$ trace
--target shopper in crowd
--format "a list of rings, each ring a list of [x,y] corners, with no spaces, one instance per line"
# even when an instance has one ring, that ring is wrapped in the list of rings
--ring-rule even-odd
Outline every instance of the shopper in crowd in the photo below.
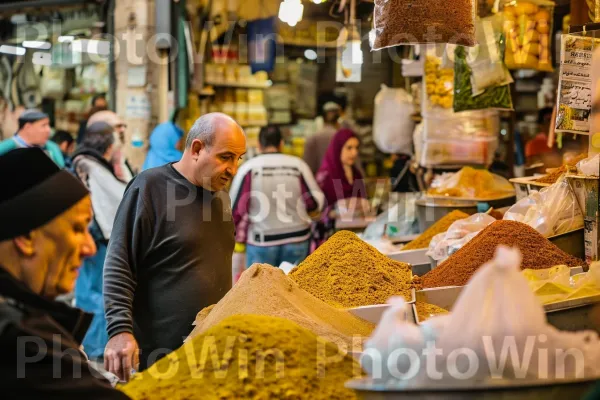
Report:
[[[308,165],[299,158],[282,154],[283,140],[280,130],[276,127],[266,127],[261,130],[259,137],[260,155],[244,163],[233,182],[230,194],[233,204],[233,215],[236,227],[236,242],[247,243],[246,250],[247,268],[256,263],[266,263],[277,267],[284,261],[294,264],[300,262],[308,255],[311,233],[311,219],[309,214],[318,215],[323,205],[323,196]]]
[[[190,333],[197,313],[205,307],[217,303],[232,286],[232,255],[235,243],[229,196],[224,190],[236,174],[239,162],[246,150],[246,139],[243,130],[232,118],[220,113],[212,113],[200,117],[189,131],[183,156],[180,161],[144,171],[137,176],[127,189],[117,213],[108,248],[104,276],[104,296],[109,340],[105,353],[105,367],[127,381],[131,369],[135,364],[135,356],[140,348],[140,368],[144,369],[169,352],[181,346],[185,337]]]
[[[77,144],[80,144],[83,140],[88,122],[92,115],[100,111],[108,110],[108,104],[104,94],[98,94],[92,97],[90,109],[87,114],[85,119],[80,121],[80,124],[77,137]]]
[[[359,153],[359,141],[355,134],[349,129],[341,129],[332,139],[316,178],[319,186],[325,195],[326,207],[322,214],[321,220],[316,225],[313,233],[315,241],[313,245],[318,246],[329,237],[334,228],[334,214],[337,203],[343,200],[367,197],[366,190],[362,174],[356,166],[356,161]]]
[[[162,166],[168,163],[178,161],[182,158],[182,153],[179,149],[184,133],[175,123],[170,121],[158,125],[153,131],[150,137],[150,145],[142,170]]]
[[[113,134],[113,127],[103,122],[96,122],[87,128],[85,138],[80,147],[73,156],[72,168],[78,177],[90,191],[94,218],[90,227],[90,231],[97,247],[96,255],[85,260],[80,271],[75,290],[76,306],[94,315],[94,319],[83,341],[85,350],[90,358],[97,361],[103,357],[108,338],[106,330],[106,321],[104,313],[103,288],[103,271],[107,247],[116,213],[123,196],[127,184],[119,180],[115,174],[111,162],[115,138]]]
[[[323,127],[318,132],[306,139],[303,158],[310,168],[312,173],[316,175],[320,167],[332,138],[340,128],[339,121],[342,111],[341,105],[331,101],[326,103],[323,107]]]
[[[0,285],[0,371],[4,399],[128,399],[125,395],[113,389],[88,363],[84,354],[79,348],[92,317],[84,312],[55,301],[55,297],[73,290],[79,267],[85,257],[93,256],[96,250],[87,227],[92,218],[91,202],[87,189],[68,172],[60,169],[38,148],[20,148],[0,157],[0,171],[12,171],[0,175],[0,222]]]
[[[59,146],[55,143],[49,140],[51,135],[50,120],[48,115],[36,109],[30,109],[23,112],[18,118],[19,126],[18,132],[12,137],[0,142],[0,156],[10,151],[19,148],[39,147],[61,168],[65,167],[65,162]]]
[[[65,160],[69,159],[75,150],[76,145],[75,140],[72,135],[68,132],[63,130],[57,130],[51,138],[51,140],[58,145]]]
[[[115,139],[112,163],[117,177],[123,181],[128,182],[133,178],[134,174],[132,169],[124,154],[124,148],[126,139],[125,135],[127,126],[119,116],[115,112],[108,110],[100,111],[92,115],[87,122],[88,127],[97,122],[104,122],[113,127],[115,134]]]

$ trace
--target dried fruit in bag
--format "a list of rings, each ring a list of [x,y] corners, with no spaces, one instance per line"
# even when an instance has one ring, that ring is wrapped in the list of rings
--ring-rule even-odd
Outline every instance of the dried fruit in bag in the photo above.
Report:
[[[453,43],[472,47],[475,43],[475,29],[474,22],[476,5],[473,0],[375,0],[374,17],[374,28],[371,33],[371,46],[373,50],[377,50],[402,44],[431,43]]]

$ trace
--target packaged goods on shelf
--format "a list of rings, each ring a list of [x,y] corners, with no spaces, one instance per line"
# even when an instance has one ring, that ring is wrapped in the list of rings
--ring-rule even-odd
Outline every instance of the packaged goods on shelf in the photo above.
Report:
[[[256,315],[236,315],[225,319],[202,334],[190,340],[177,350],[167,355],[145,371],[135,374],[129,384],[118,387],[133,400],[153,399],[158,400],[211,398],[218,399],[259,399],[308,398],[321,400],[332,399],[357,399],[353,391],[344,387],[344,381],[361,376],[360,367],[350,354],[340,355],[337,346],[318,338],[315,334],[287,319]],[[325,358],[329,361],[318,369]]]
[[[414,44],[419,43],[454,43],[469,46],[475,45],[474,28],[474,22],[476,14],[476,3],[472,0],[453,0],[449,1],[437,0],[424,1],[418,0],[400,0],[394,1],[376,0],[373,18],[373,29],[370,34],[371,47],[376,50],[408,43]],[[430,31],[430,27],[435,27],[434,33]]]
[[[298,283],[300,287],[322,300],[336,307],[356,307],[368,305],[383,304],[392,296],[402,296],[407,300],[411,298],[411,289],[418,284],[417,280],[413,281],[410,265],[395,261],[384,255],[362,240],[354,233],[346,231],[340,231],[331,237],[303,262],[290,272],[290,277]]]
[[[504,18],[504,30],[506,41],[505,63],[509,69],[530,69],[542,71],[553,71],[551,52],[551,43],[554,14],[554,2],[545,0],[518,0],[515,2],[505,2],[506,6],[502,10]]]

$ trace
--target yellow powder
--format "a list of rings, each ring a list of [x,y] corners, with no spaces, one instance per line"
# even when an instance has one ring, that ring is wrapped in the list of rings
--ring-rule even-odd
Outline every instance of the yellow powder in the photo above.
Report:
[[[410,265],[392,260],[362,240],[354,233],[347,231],[340,231],[335,234],[321,246],[302,263],[290,272],[290,277],[297,282],[300,287],[323,301],[337,307],[356,307],[368,305],[383,304],[392,296],[402,295],[405,299],[410,300],[413,284],[412,273]]]
[[[185,344],[142,373],[135,375],[129,383],[119,388],[134,400],[186,400],[196,399],[207,400],[268,399],[296,400],[309,399],[356,399],[354,392],[344,387],[345,382],[361,375],[360,367],[351,355],[340,355],[334,345],[321,339],[311,332],[286,319],[252,315],[239,315],[228,318]]]
[[[203,309],[198,314],[194,323],[195,327],[191,334],[190,338],[201,334],[230,316],[241,314],[252,314],[286,318],[296,323],[328,341],[335,343],[343,349],[352,349],[354,336],[358,336],[357,345],[370,336],[374,328],[373,324],[356,317],[347,311],[335,308],[329,305],[302,289],[280,269],[264,264],[256,264],[243,273],[240,279],[218,304]]]
[[[421,302],[415,302],[416,307],[418,316],[420,323],[434,316],[443,314],[447,314],[449,311],[445,309],[435,305],[429,303]]]
[[[453,223],[459,220],[469,217],[469,215],[459,210],[454,210],[443,217],[426,230],[423,233],[403,247],[402,250],[414,250],[428,248],[430,243],[434,236],[441,233],[446,232]]]

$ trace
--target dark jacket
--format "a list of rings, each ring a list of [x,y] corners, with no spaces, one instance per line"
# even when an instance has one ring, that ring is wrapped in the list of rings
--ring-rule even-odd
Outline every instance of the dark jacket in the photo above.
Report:
[[[61,303],[47,300],[29,290],[26,286],[0,267],[0,355],[0,377],[3,399],[122,399],[129,399],[126,395],[112,388],[108,382],[97,372],[90,369],[85,355],[78,349],[93,316]]]

